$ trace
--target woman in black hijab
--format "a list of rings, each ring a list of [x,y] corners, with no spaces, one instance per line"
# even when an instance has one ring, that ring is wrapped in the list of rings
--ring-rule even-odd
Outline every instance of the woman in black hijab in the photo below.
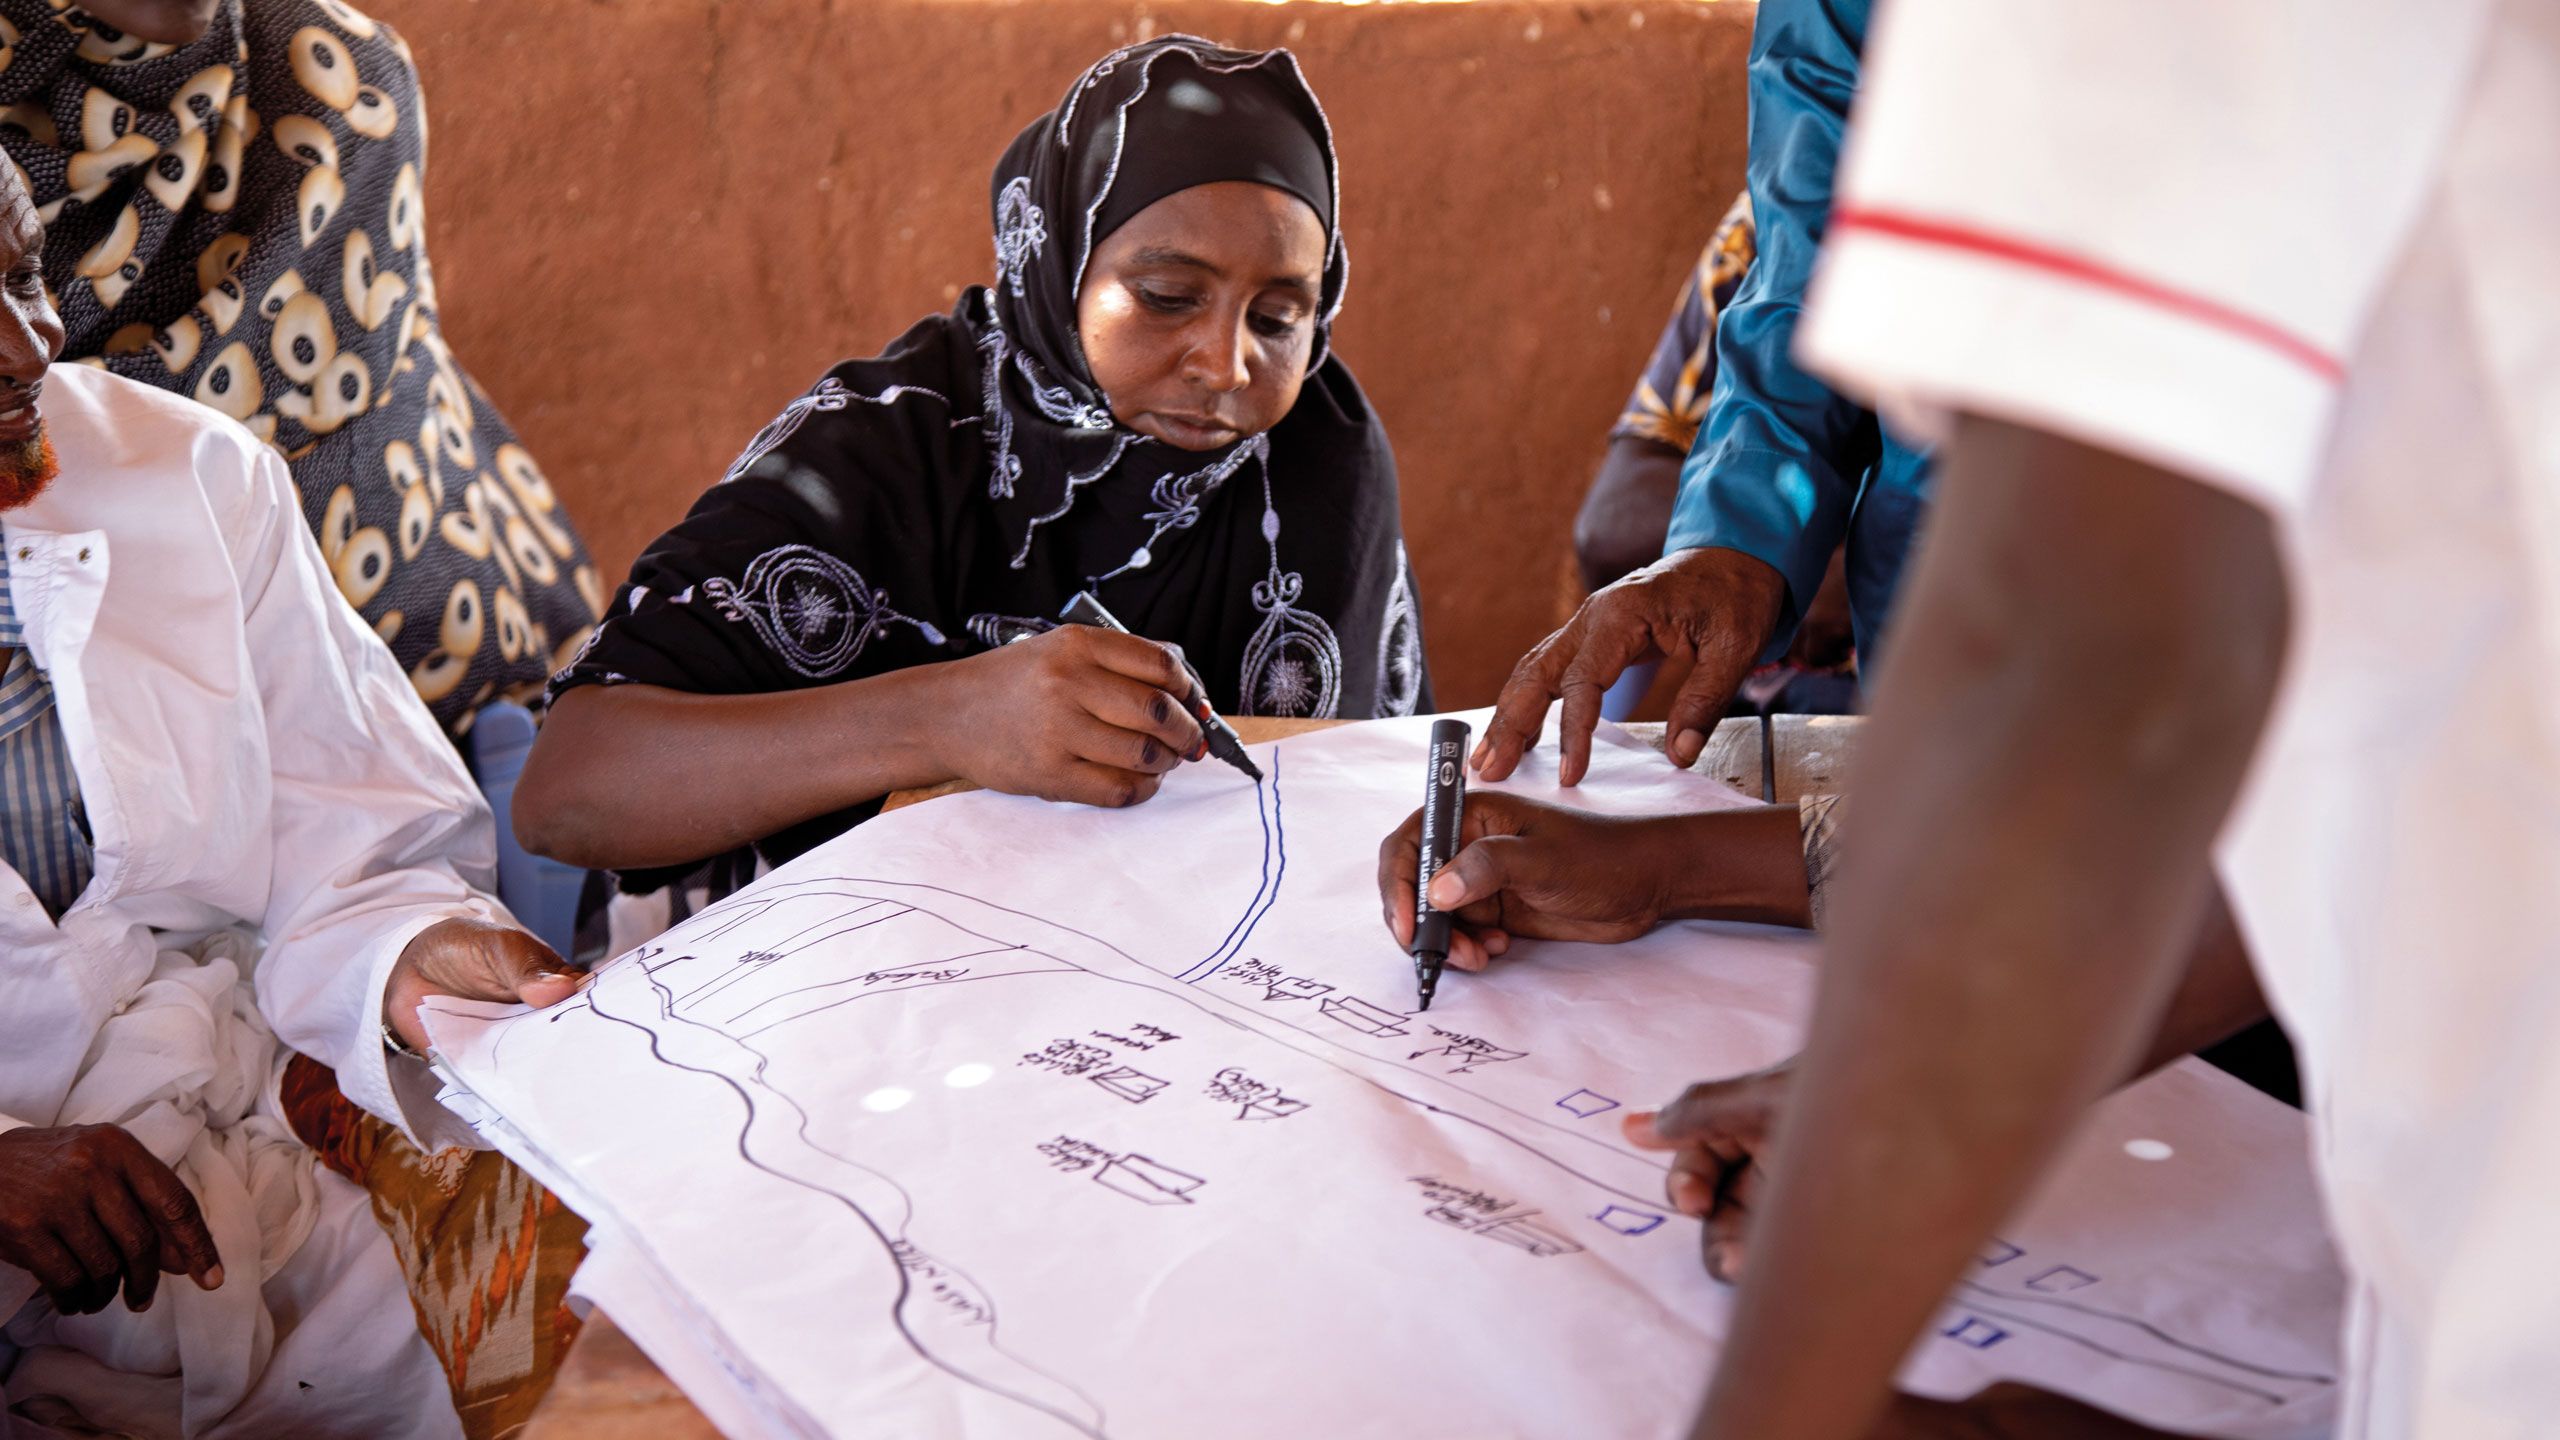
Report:
[[[551,714],[515,797],[516,828],[533,849],[646,881],[751,842],[774,864],[870,815],[892,790],[957,778],[1000,790],[1101,804],[1132,804],[1203,747],[1180,701],[1186,658],[1222,713],[1356,718],[1411,713],[1429,699],[1414,597],[1400,539],[1393,456],[1364,394],[1327,343],[1347,275],[1330,130],[1289,52],[1242,53],[1174,35],[1108,54],[1009,146],[994,179],[997,281],[911,329],[878,358],[841,363],[762,431],[684,521],[645,552],[588,646],[551,683]],[[1065,601],[1088,589],[1131,628],[1133,637],[1052,623]]]

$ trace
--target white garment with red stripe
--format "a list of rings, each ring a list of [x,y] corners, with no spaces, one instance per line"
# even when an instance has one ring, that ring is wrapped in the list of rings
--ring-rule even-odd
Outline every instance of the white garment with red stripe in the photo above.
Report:
[[[1848,388],[1914,420],[1966,410],[2037,425],[2151,460],[2248,496],[2280,517],[2294,588],[2296,635],[2279,713],[2223,849],[2224,871],[2273,998],[2303,1050],[2332,1219],[2360,1286],[2346,1352],[2360,1372],[2344,1435],[2506,1440],[2560,1428],[2560,6],[2472,0],[1905,0],[1883,11],[1807,332],[1808,358]]]

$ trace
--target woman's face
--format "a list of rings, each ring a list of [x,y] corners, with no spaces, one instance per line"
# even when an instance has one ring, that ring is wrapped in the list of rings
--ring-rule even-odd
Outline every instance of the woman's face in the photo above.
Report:
[[[1158,200],[1098,244],[1085,272],[1077,325],[1090,372],[1120,424],[1178,449],[1208,451],[1270,429],[1294,406],[1308,366],[1324,268],[1326,237],[1315,212],[1303,200],[1267,185],[1238,181],[1196,186]]]
[[[146,42],[185,45],[203,37],[222,0],[78,0],[77,8],[105,26]]]

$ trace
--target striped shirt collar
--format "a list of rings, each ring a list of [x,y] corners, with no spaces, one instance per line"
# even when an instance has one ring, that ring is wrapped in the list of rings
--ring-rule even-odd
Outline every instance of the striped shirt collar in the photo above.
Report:
[[[6,547],[0,545],[0,647],[17,648],[23,646],[23,624],[18,615],[11,590]]]
[[[25,648],[24,627],[15,607],[5,549],[0,547],[0,650],[6,650],[5,670],[0,670],[0,741],[6,741],[43,714],[53,705],[53,690]]]

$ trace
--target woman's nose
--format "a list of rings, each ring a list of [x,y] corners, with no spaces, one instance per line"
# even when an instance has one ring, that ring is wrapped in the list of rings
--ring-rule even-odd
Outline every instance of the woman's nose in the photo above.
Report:
[[[1231,393],[1246,388],[1251,380],[1248,330],[1242,316],[1209,322],[1190,348],[1187,367],[1191,379],[1215,393]]]

